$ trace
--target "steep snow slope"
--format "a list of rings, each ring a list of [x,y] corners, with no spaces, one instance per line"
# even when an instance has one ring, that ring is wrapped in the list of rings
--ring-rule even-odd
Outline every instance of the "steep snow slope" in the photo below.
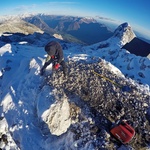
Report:
[[[129,146],[120,145],[111,138],[108,131],[109,127],[109,121],[106,127],[105,118],[101,128],[97,127],[97,124],[102,123],[98,121],[100,116],[98,112],[89,107],[88,103],[83,101],[80,96],[73,93],[68,95],[66,94],[61,95],[62,90],[61,86],[63,81],[61,75],[61,71],[56,75],[52,81],[55,86],[45,85],[51,80],[40,76],[39,72],[44,60],[45,54],[43,47],[48,40],[54,40],[52,39],[43,37],[43,40],[40,39],[32,44],[27,41],[24,41],[8,43],[3,42],[3,45],[0,49],[0,97],[1,101],[0,106],[0,112],[1,116],[0,121],[0,125],[4,126],[0,132],[1,140],[0,145],[2,149],[19,149],[23,150],[30,149],[36,150],[61,149],[83,149],[87,150],[104,148],[103,149],[123,149],[129,149]],[[145,112],[150,107],[149,86],[150,84],[148,75],[150,67],[150,63],[149,59],[129,54],[126,50],[122,50],[119,48],[131,38],[121,41],[122,37],[114,36],[106,41],[87,47],[70,43],[67,43],[60,41],[63,47],[65,56],[69,66],[73,69],[69,72],[74,74],[79,71],[74,69],[75,64],[84,64],[81,68],[87,63],[96,63],[100,60],[99,57],[103,58],[105,69],[116,74],[116,76],[123,78],[127,81],[132,83],[132,85],[136,86],[140,94],[148,96],[143,103]],[[114,88],[110,83],[106,83],[106,81],[99,79],[110,87],[108,89]],[[51,65],[47,70],[47,75],[51,74]],[[148,147],[148,142],[145,142],[143,147],[140,143],[141,148]],[[139,80],[144,85],[141,85],[135,80]],[[65,117],[63,114],[64,108],[66,108]],[[148,136],[143,140],[149,139],[149,134],[145,134]],[[72,114],[66,118],[65,118],[68,113]],[[128,77],[134,77],[135,81],[131,79]],[[53,130],[52,125],[58,130]],[[62,127],[62,123],[68,124]],[[111,145],[107,142],[111,139]],[[65,121],[69,121],[70,124],[66,123]],[[142,72],[144,76],[138,73]],[[60,123],[56,124],[59,119]],[[72,79],[76,79],[74,75]],[[124,35],[125,30],[122,30]],[[84,75],[81,79],[84,80]],[[139,98],[136,96],[135,100]],[[107,104],[105,109],[107,111]],[[29,38],[33,38],[31,35]],[[55,136],[59,134],[61,136]],[[50,117],[55,115],[55,117]]]

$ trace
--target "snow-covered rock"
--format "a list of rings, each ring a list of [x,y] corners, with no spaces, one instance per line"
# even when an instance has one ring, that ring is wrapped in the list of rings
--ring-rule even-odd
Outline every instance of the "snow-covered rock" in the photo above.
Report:
[[[37,110],[38,116],[42,122],[40,123],[43,124],[47,124],[47,129],[43,130],[43,132],[44,134],[50,130],[51,134],[59,136],[66,132],[70,125],[76,123],[78,120],[78,114],[80,113],[80,109],[75,105],[72,103],[70,103],[67,97],[68,96],[61,96],[60,90],[56,92],[55,90],[51,93],[48,92],[49,87],[45,86],[47,87],[44,86],[42,92],[41,91],[38,97],[38,101]],[[56,98],[56,102],[55,100]],[[49,102],[47,102],[48,100]],[[49,103],[49,105],[47,104]]]
[[[53,36],[58,39],[63,40],[63,39],[62,35],[58,34],[54,34]]]
[[[10,128],[7,126],[9,126],[6,119],[3,117],[1,118],[0,119],[0,147],[1,149],[12,150],[20,150],[20,149],[13,139],[13,137],[12,137],[10,132],[8,128]]]
[[[56,103],[52,105],[51,106],[49,110],[46,122],[47,123],[51,133],[58,136],[66,132],[70,125],[71,125],[70,110],[69,104],[67,99],[65,98]]]
[[[130,25],[126,22],[127,23],[124,23],[119,26],[118,27],[114,32],[113,38],[114,37],[120,38],[118,39],[122,42],[121,43],[122,46],[126,44],[127,43],[129,43],[135,36],[136,38],[136,36],[133,31]]]
[[[0,76],[1,78],[3,74],[1,70],[0,71]]]

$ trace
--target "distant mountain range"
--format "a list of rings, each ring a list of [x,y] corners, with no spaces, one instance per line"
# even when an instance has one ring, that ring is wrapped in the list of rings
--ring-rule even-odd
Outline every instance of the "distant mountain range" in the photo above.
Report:
[[[24,18],[24,20],[30,23],[35,25],[47,33],[50,33],[51,35],[55,33],[66,35],[70,35],[86,44],[93,44],[97,42],[102,41],[107,39],[113,35],[113,32],[111,31],[103,24],[98,23],[95,19],[91,18],[76,17],[68,16],[63,16],[45,15],[36,15],[38,16],[33,16]]]
[[[1,20],[0,29],[0,34],[5,33],[3,32],[16,33],[20,33],[28,35],[28,34],[32,34],[36,32],[49,34],[49,35],[60,39],[65,41],[70,42],[78,43],[88,45],[94,44],[99,42],[104,41],[114,36],[115,32],[110,29],[107,25],[103,23],[99,23],[99,22],[92,18],[82,17],[64,16],[60,16],[41,14],[37,14],[39,15],[34,15],[20,16],[15,18],[13,17],[4,18],[0,19]],[[134,54],[146,57],[150,52],[150,45],[148,39],[147,41],[143,38],[138,38],[134,33],[134,40],[131,36],[131,40],[127,41],[130,43],[126,43],[123,48],[127,49],[130,53],[134,53]],[[5,41],[9,41],[8,37],[3,37],[2,35],[1,40],[3,39]],[[122,28],[124,27],[120,27],[120,31]],[[33,39],[32,43],[35,40]],[[131,33],[130,31],[129,29],[129,33]]]
[[[31,24],[27,22],[17,18],[13,19],[12,17],[11,19],[4,21],[1,23],[0,24],[0,34],[7,32],[14,33],[22,33],[27,35],[28,34],[33,34],[35,32],[43,33],[43,31],[39,28],[37,27],[33,24]]]
[[[24,30],[28,28],[32,25],[32,30],[37,31],[43,31],[53,36],[55,34],[61,35],[63,40],[68,41],[85,44],[87,45],[96,43],[102,41],[103,41],[109,38],[113,35],[113,33],[108,27],[103,24],[97,22],[95,19],[91,18],[81,17],[63,16],[59,16],[49,15],[40,14],[38,15],[24,16],[20,16],[16,18],[12,17],[13,18],[9,17],[8,18],[6,22],[4,18],[1,19],[0,32],[1,34],[5,32],[9,32],[16,33],[16,32],[23,33],[20,29],[23,27]],[[26,31],[26,34],[31,34],[34,32],[28,31]],[[6,27],[11,25],[11,27],[6,28]],[[17,24],[16,22],[17,19]]]

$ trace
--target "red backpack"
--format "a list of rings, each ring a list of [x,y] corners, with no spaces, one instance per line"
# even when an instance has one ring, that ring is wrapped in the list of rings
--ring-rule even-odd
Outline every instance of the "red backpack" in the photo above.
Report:
[[[128,122],[123,121],[122,122],[117,125],[118,126],[113,127],[110,131],[113,136],[124,144],[125,144],[131,141],[135,134],[135,130],[128,124],[126,123]]]

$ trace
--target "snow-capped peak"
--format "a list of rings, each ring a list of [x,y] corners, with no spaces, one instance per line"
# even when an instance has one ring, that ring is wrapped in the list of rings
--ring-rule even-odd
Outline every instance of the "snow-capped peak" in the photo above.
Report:
[[[121,45],[125,45],[125,44],[130,42],[132,39],[136,37],[136,36],[133,31],[130,25],[128,25],[130,24],[126,22],[124,23],[119,26],[118,27],[114,32],[113,38],[114,37],[116,37],[120,39],[121,43]]]

